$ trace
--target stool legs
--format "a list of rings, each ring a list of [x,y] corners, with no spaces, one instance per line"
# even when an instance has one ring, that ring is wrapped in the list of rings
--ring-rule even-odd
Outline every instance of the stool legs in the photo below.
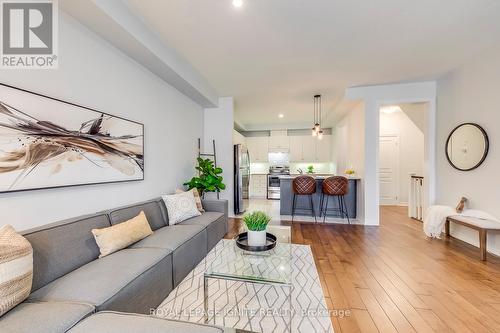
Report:
[[[314,217],[315,221],[316,224],[317,222],[317,220],[315,211],[313,202],[312,195],[309,195],[310,206],[311,206],[312,217]]]
[[[330,196],[328,195],[326,195],[326,206],[323,211],[323,223],[325,223],[328,207],[328,204]]]
[[[311,216],[314,217],[315,221],[316,222],[317,222],[316,213],[314,207],[314,205],[312,195],[306,195],[309,197],[309,201],[311,212]],[[296,203],[298,194],[293,193],[292,204],[292,224],[294,220],[294,218],[296,207]],[[321,206],[320,209],[321,211]]]
[[[340,196],[335,196],[337,197],[338,205],[338,210],[342,219],[347,218],[348,222],[349,225],[350,223],[350,219],[348,213],[347,206],[343,195],[338,195]],[[323,223],[325,223],[328,207],[330,195],[326,194],[325,193],[322,197],[320,207],[320,218],[322,213],[323,215]],[[326,196],[326,204],[325,201],[324,196]]]
[[[347,207],[344,196],[341,196],[341,200],[343,208],[342,208],[348,221],[348,224],[350,224],[350,221],[348,213]]]
[[[296,201],[296,195],[294,192],[292,202],[292,223],[293,223],[295,211]]]

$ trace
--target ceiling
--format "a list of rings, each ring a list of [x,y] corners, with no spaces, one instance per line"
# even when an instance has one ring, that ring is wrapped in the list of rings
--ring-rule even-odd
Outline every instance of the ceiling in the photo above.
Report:
[[[433,79],[480,55],[497,43],[500,35],[500,0],[349,0],[244,0],[243,8],[235,9],[229,0],[170,0],[166,1],[148,0],[128,0],[129,5],[161,39],[189,61],[216,90],[220,96],[233,96],[235,100],[235,121],[245,129],[304,128],[312,124],[312,96],[317,93],[323,94],[323,109],[328,123],[351,107],[343,98],[345,88],[351,86]],[[277,116],[281,113],[285,115],[282,119]]]

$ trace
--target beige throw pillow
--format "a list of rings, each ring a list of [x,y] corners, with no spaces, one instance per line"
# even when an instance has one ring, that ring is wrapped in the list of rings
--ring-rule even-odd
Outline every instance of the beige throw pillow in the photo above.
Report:
[[[152,234],[153,232],[143,211],[141,211],[139,215],[127,221],[106,228],[96,229],[91,229],[100,251],[100,258],[127,247],[132,244]]]
[[[188,192],[192,191],[194,196],[197,207],[198,210],[203,213],[205,211],[202,204],[201,198],[199,192],[196,188],[194,188],[188,191]],[[186,192],[180,189],[176,189],[176,194],[182,193]]]
[[[13,227],[9,225],[5,225],[0,228],[0,316],[1,316],[27,298],[31,291],[33,275],[33,252],[32,247],[28,240],[16,232]]]
[[[162,196],[167,210],[169,221],[169,225],[173,225],[193,217],[201,215],[200,211],[197,208],[194,195],[192,191],[191,191],[170,195],[166,195]]]

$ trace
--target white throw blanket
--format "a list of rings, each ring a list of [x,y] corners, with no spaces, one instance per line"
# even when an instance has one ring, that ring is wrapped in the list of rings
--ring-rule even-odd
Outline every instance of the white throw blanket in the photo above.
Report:
[[[439,239],[443,230],[446,220],[447,216],[458,216],[473,217],[481,219],[497,221],[500,222],[497,218],[485,212],[477,210],[467,209],[461,213],[457,213],[456,210],[448,206],[437,205],[429,207],[429,208],[424,219],[423,228],[425,233],[428,237],[435,238]]]

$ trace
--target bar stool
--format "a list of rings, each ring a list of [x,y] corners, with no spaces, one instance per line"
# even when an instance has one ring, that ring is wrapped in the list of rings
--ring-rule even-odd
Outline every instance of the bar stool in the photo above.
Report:
[[[313,177],[305,175],[301,175],[293,179],[292,184],[293,195],[292,208],[292,224],[293,222],[296,206],[296,202],[297,196],[308,196],[310,204],[310,209],[315,220],[317,222],[312,196],[316,193],[316,181]]]
[[[340,176],[332,176],[334,177],[329,177],[324,180],[322,186],[322,192],[320,202],[320,218],[323,213],[323,222],[325,222],[328,209],[329,197],[337,197],[338,203],[338,209],[331,209],[331,211],[337,211],[341,214],[341,218],[347,217],[348,223],[350,224],[347,208],[344,198],[344,196],[348,194],[349,187],[347,178]],[[326,205],[324,208],[324,198],[326,195]]]

